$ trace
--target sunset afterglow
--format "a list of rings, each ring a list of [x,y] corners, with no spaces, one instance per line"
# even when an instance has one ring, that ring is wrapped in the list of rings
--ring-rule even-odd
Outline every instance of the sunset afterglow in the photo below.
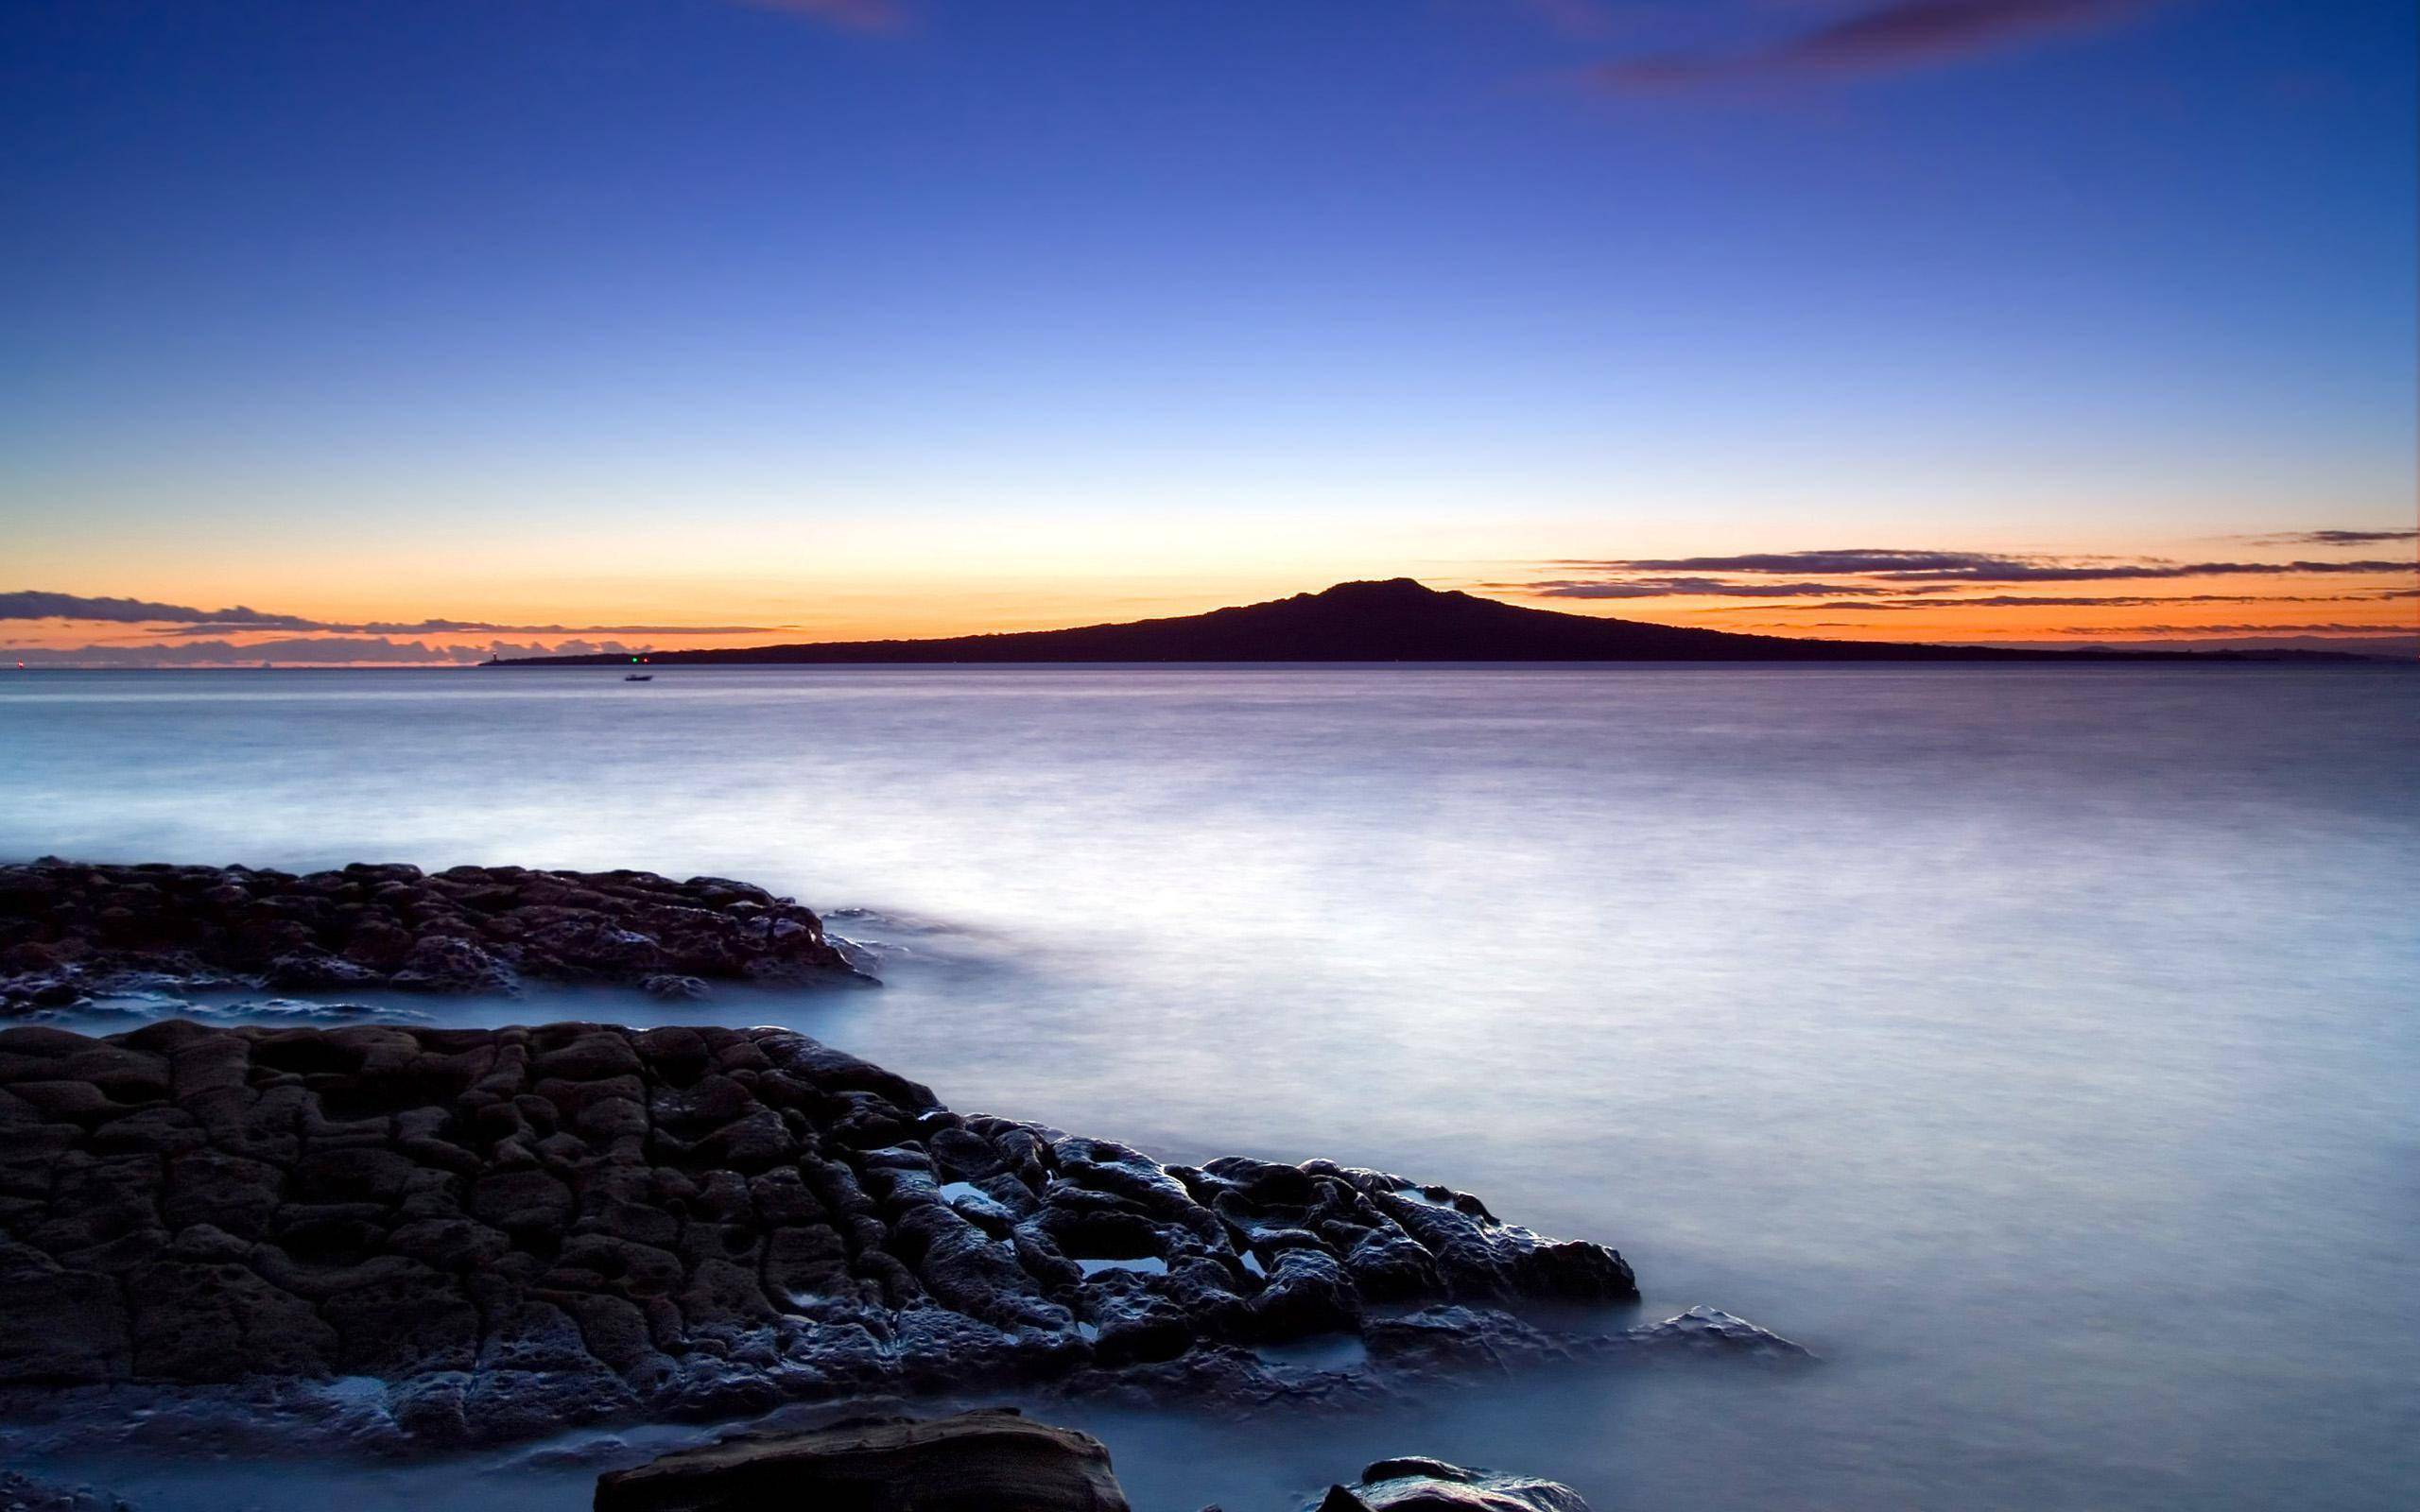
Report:
[[[123,46],[136,11],[38,5],[5,22],[11,118],[39,125],[1,164],[12,233],[0,243],[3,592],[151,602],[184,618],[9,611],[0,646],[35,662],[449,661],[517,649],[934,635],[1177,614],[1392,575],[1574,612],[1818,637],[2040,641],[2414,637],[2414,159],[2408,9],[1997,0],[1941,9],[1459,0],[1440,6],[774,5],[690,0],[604,7],[458,4],[181,9],[158,46]],[[1729,572],[1721,561],[1850,548],[2113,569],[2088,577],[1978,572],[1928,584],[1849,572]]]
[[[2420,6],[2376,0],[13,0],[0,34],[0,1512],[1613,1512],[1857,1508],[2411,1512],[2420,931]]]

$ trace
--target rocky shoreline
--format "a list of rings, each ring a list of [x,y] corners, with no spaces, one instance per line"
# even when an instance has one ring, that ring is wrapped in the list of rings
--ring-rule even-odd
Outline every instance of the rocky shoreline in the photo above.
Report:
[[[1008,1119],[951,1112],[922,1086],[787,1030],[611,1027],[220,1029],[172,1020],[102,1040],[39,1025],[0,1031],[0,1413],[51,1418],[144,1400],[260,1404],[293,1430],[382,1447],[505,1441],[604,1419],[735,1418],[790,1401],[1011,1387],[1209,1400],[1239,1409],[1386,1393],[1440,1374],[1606,1351],[1795,1352],[1773,1335],[1713,1312],[1578,1338],[1538,1331],[1506,1309],[1524,1301],[1617,1304],[1636,1299],[1632,1271],[1616,1251],[1501,1223],[1476,1197],[1373,1170],[1238,1159],[1167,1167],[1126,1146]],[[1290,1362],[1282,1346],[1314,1337],[1346,1347],[1345,1368]]]
[[[362,865],[302,874],[238,866],[104,865],[48,858],[0,868],[0,1016],[21,1016],[121,993],[219,988],[303,993],[380,989],[409,992],[515,994],[525,980],[631,987],[664,998],[705,997],[713,981],[795,984],[871,982],[808,908],[748,884],[712,876],[678,881],[634,869],[594,873],[468,865],[432,873],[406,864]]]
[[[854,1512],[1130,1512],[1107,1446],[1088,1434],[1031,1419],[1016,1408],[985,1408],[931,1418],[862,1415],[806,1430],[748,1430],[600,1474],[591,1503],[594,1512],[791,1512],[805,1506],[845,1508]],[[1571,1486],[1533,1477],[1468,1468],[1424,1456],[1394,1456],[1367,1464],[1358,1478],[1292,1503],[1288,1512],[1590,1512],[1588,1504]],[[0,1469],[0,1512],[138,1512],[132,1503],[89,1485],[64,1486]]]
[[[1027,1121],[950,1110],[920,1084],[786,1029],[555,1023],[510,1028],[213,1026],[179,996],[217,988],[507,993],[534,979],[698,996],[708,980],[811,984],[867,981],[810,910],[739,882],[644,874],[364,866],[317,872],[41,861],[1,869],[0,1071],[0,1440],[35,1452],[103,1445],[220,1452],[322,1446],[388,1452],[527,1442],[584,1424],[762,1419],[976,1393],[1182,1402],[1243,1414],[1379,1403],[1461,1377],[1572,1362],[1710,1353],[1779,1362],[1806,1356],[1796,1345],[1711,1308],[1639,1324],[1635,1278],[1617,1251],[1507,1224],[1473,1195],[1369,1168],[1232,1157],[1188,1167]],[[821,1483],[920,1512],[1048,1484],[1030,1503],[1112,1512],[1126,1504],[1097,1442],[1011,1415],[976,1413],[723,1440],[606,1475],[599,1507],[786,1506]],[[1328,1490],[1326,1511],[1586,1512],[1569,1488],[1405,1459]],[[179,1015],[100,1039],[33,1021],[116,995]],[[103,1506],[101,1493],[18,1480],[6,1488],[27,1506]],[[1525,1305],[1555,1304],[1565,1322],[1541,1328]]]

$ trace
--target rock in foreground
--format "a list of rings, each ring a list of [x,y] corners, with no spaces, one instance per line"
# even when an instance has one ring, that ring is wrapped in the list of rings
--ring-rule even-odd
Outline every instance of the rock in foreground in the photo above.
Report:
[[[1316,1512],[1591,1512],[1586,1502],[1575,1491],[1561,1483],[1468,1469],[1424,1457],[1401,1457],[1370,1464],[1357,1484],[1332,1486]]]
[[[967,1412],[930,1420],[894,1418],[855,1420],[810,1432],[735,1435],[710,1446],[668,1453],[646,1465],[600,1477],[594,1501],[595,1512],[795,1512],[815,1507],[855,1512],[1125,1512],[1128,1504],[1103,1445],[1087,1435],[1033,1421],[1011,1409]],[[1590,1512],[1582,1497],[1560,1483],[1467,1469],[1429,1458],[1403,1457],[1372,1463],[1356,1484],[1332,1486],[1314,1512]]]
[[[409,865],[359,865],[302,875],[242,867],[91,865],[51,859],[0,868],[0,1008],[22,1012],[164,978],[174,983],[235,985],[289,991],[383,988],[438,992],[512,992],[523,979],[641,986],[663,996],[696,996],[705,979],[772,981],[860,979],[810,910],[746,884],[704,876],[678,882],[642,871],[580,872],[462,866],[429,875]]]
[[[1105,1447],[1085,1434],[1028,1420],[1014,1411],[977,1411],[927,1421],[896,1418],[847,1423],[810,1433],[738,1435],[705,1448],[676,1452],[633,1469],[608,1473],[597,1483],[595,1512],[796,1512],[812,1507],[851,1512],[1128,1512]]]
[[[104,1040],[31,1025],[0,1036],[0,1387],[59,1388],[371,1378],[382,1394],[329,1393],[347,1435],[453,1441],[511,1438],[610,1416],[735,1414],[795,1400],[1052,1380],[1269,1400],[1285,1386],[1254,1347],[1333,1334],[1426,1371],[1548,1353],[1540,1335],[1487,1304],[1523,1298],[1634,1301],[1631,1268],[1610,1248],[1552,1241],[1497,1220],[1475,1198],[1374,1171],[1229,1158],[1197,1168],[1163,1166],[1128,1147],[1005,1119],[949,1112],[924,1087],[786,1030],[609,1027],[216,1029],[174,1020]]]

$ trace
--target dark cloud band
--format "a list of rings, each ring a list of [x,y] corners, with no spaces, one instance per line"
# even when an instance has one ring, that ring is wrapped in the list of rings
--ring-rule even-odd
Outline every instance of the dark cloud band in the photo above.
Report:
[[[239,606],[214,610],[127,597],[89,596],[31,590],[0,593],[0,620],[59,619],[128,624],[169,623],[210,624],[229,628],[309,629],[325,627],[313,621],[293,615],[268,613]]]
[[[380,637],[301,636],[238,644],[222,639],[169,644],[153,643],[131,645],[98,644],[69,647],[8,647],[3,655],[32,667],[168,668],[262,664],[441,666],[472,664],[496,657],[605,654],[640,655],[648,647],[613,641],[567,640],[557,644],[493,642],[479,646],[433,645],[418,641],[400,642]]]
[[[1489,589],[1516,590],[1535,596],[1583,599],[1648,598],[1680,596],[1750,597],[1765,599],[1814,596],[1880,595],[1906,591],[1812,581],[1737,583],[1711,577],[1667,576],[1613,580],[1580,578],[1549,579],[1512,583],[1483,584]]]
[[[2359,530],[2355,529],[2318,529],[2239,538],[2261,544],[2339,546],[2377,544],[2420,540],[2420,530],[2411,529]]]
[[[1885,74],[1921,68],[1996,52],[2050,35],[2100,26],[2150,9],[2156,0],[1891,0],[1761,48],[1736,53],[1678,53],[1642,57],[1606,65],[1598,76],[1609,87],[1625,90],[1673,89],[1737,78]]]
[[[2277,562],[2209,561],[2035,556],[1889,548],[1844,548],[1698,558],[1554,562],[1551,566],[1603,575],[1609,580],[1634,581],[1641,575],[1716,573],[1738,575],[1843,575],[1866,577],[1871,583],[1932,584],[2067,582],[2174,579],[2211,576],[2334,575],[2411,572],[2415,564],[2402,560],[2295,560]]]
[[[364,636],[456,634],[716,635],[769,633],[796,627],[781,626],[518,625],[435,618],[413,622],[340,623],[255,610],[242,606],[214,610],[127,597],[90,596],[41,591],[0,592],[0,620],[52,620],[152,626],[148,633],[169,639],[287,630]]]

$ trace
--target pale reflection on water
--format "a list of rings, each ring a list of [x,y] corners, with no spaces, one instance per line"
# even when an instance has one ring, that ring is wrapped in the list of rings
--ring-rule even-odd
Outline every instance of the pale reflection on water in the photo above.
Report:
[[[934,669],[666,672],[644,687],[600,673],[38,675],[0,682],[0,851],[312,867],[376,858],[722,872],[792,891],[888,950],[885,990],[662,1006],[614,995],[414,1006],[466,1020],[717,1018],[790,1022],[930,1082],[949,1101],[1140,1143],[1168,1158],[1323,1155],[1477,1192],[1512,1219],[1620,1245],[1660,1313],[1710,1301],[1809,1343],[1827,1363],[1788,1376],[1705,1365],[1490,1384],[1386,1415],[1235,1426],[1181,1415],[1063,1411],[1105,1434],[1139,1506],[1274,1507],[1381,1453],[1426,1452],[1564,1478],[1607,1507],[2392,1507],[2420,1469],[2414,1194],[2420,680],[2396,671],[2076,668]],[[75,1466],[173,1507],[317,1505],[337,1482],[357,1507],[583,1506],[588,1474],[513,1458],[427,1466]]]

